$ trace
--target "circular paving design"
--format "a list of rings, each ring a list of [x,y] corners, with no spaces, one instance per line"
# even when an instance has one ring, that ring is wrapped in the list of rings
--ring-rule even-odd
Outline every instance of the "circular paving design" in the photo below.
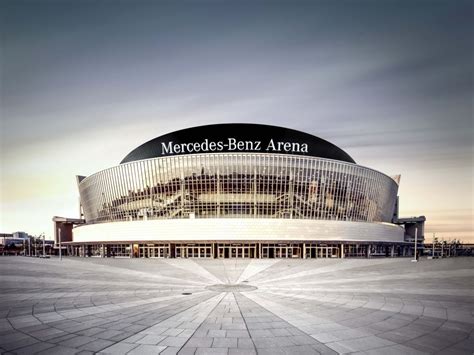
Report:
[[[348,354],[471,354],[474,347],[474,258],[456,258],[432,260],[421,259],[419,263],[411,263],[410,258],[300,260],[136,259],[64,258],[61,262],[57,258],[45,259],[9,256],[0,258],[0,354],[158,354],[162,355],[179,354]]]
[[[217,285],[212,285],[204,287],[208,290],[219,292],[242,292],[253,291],[257,289],[257,287],[245,284],[215,284]]]

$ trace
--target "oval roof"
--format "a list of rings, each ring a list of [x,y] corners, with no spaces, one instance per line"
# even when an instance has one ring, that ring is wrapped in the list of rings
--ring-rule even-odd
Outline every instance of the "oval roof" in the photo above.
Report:
[[[237,123],[233,124],[217,124],[193,127],[172,132],[153,139],[141,145],[132,151],[122,160],[121,164],[150,158],[188,154],[235,152],[256,153],[273,153],[312,156],[342,161],[352,163],[356,163],[348,154],[335,145],[323,139],[300,131],[276,126],[258,124]]]

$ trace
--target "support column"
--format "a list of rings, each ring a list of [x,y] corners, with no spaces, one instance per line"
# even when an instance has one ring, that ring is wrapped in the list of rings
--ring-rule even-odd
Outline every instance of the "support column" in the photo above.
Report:
[[[254,168],[254,172],[253,191],[253,204],[254,214],[254,218],[257,218],[257,175],[256,168]]]
[[[130,244],[130,251],[129,258],[133,258],[134,257],[133,252],[134,254],[133,245],[134,244]]]
[[[341,259],[345,258],[344,251],[344,244],[341,243],[340,246],[340,251]]]
[[[303,256],[302,254],[303,259],[306,259],[306,246],[304,242],[303,245]]]
[[[217,189],[216,193],[217,197],[217,206],[216,210],[217,218],[221,217],[220,216],[220,193],[221,195],[220,188],[220,183],[221,183],[220,179],[220,175],[219,166],[217,169]]]
[[[395,247],[393,244],[391,247],[391,258],[393,258],[394,257]]]

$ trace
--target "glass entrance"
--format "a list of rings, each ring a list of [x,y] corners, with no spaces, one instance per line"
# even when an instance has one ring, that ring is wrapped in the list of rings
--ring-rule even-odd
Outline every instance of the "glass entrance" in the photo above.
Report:
[[[305,247],[305,257],[308,258],[339,258],[340,249],[336,246],[332,245],[326,245],[306,244]]]
[[[213,258],[212,244],[177,244],[175,248],[176,258]]]
[[[143,244],[139,245],[139,257],[144,258],[166,258],[170,256],[170,248],[169,244]]]
[[[301,258],[301,249],[299,245],[293,244],[262,244],[261,249],[261,258]]]
[[[218,244],[218,258],[255,258],[257,255],[257,244]]]

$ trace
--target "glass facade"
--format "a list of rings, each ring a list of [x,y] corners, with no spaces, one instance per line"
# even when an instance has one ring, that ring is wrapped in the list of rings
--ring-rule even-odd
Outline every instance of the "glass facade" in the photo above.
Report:
[[[412,245],[397,245],[397,243],[338,243],[314,242],[304,243],[195,243],[176,243],[116,244],[85,244],[67,245],[67,254],[71,256],[89,257],[126,258],[208,258],[231,259],[253,258],[266,259],[279,259],[302,258],[306,259],[325,258],[367,258],[413,256],[413,250]]]
[[[398,186],[393,179],[377,171],[354,164],[334,160],[312,157],[276,154],[240,153],[216,153],[175,156],[135,161],[101,171],[82,180],[79,185],[82,207],[87,224],[120,221],[183,218],[280,218],[337,220],[376,222],[391,222]]]

